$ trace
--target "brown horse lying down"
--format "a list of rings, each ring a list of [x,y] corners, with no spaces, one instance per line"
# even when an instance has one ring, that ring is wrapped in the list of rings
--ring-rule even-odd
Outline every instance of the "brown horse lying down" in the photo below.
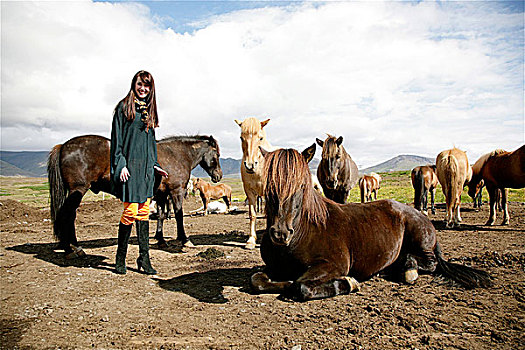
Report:
[[[415,209],[420,211],[427,216],[428,191],[431,195],[431,210],[432,214],[436,213],[434,204],[436,188],[439,182],[437,177],[435,165],[426,165],[424,166],[418,166],[413,169],[411,173],[411,180],[414,190],[414,205]]]
[[[203,204],[204,215],[207,215],[207,211],[208,205],[211,200],[223,199],[227,206],[227,210],[229,211],[231,202],[231,195],[232,189],[228,184],[223,184],[213,185],[199,178],[193,178],[193,191],[199,191]]]
[[[469,184],[469,195],[474,199],[482,189],[484,183],[489,194],[490,208],[489,218],[485,225],[493,225],[495,221],[496,212],[495,208],[498,201],[499,190],[501,195],[501,205],[504,215],[502,225],[509,224],[509,216],[507,204],[507,193],[506,188],[521,188],[525,187],[525,145],[512,152],[508,152],[503,150],[496,150],[480,157],[472,167],[472,178]]]
[[[364,202],[372,201],[372,195],[374,195],[374,200],[377,200],[377,193],[380,188],[380,183],[381,179],[380,175],[376,174],[375,172],[370,175],[364,175],[359,181],[359,185],[361,196],[361,203],[366,203]]]
[[[301,154],[292,149],[280,149],[266,155],[265,168],[267,182],[265,191],[267,222],[267,228],[261,241],[261,255],[266,265],[264,272],[255,273],[251,278],[252,289],[257,293],[281,293],[286,297],[301,301],[330,297],[359,290],[359,281],[367,280],[379,272],[389,267],[407,283],[413,283],[418,277],[418,270],[428,273],[438,273],[450,278],[468,288],[489,286],[492,280],[487,273],[465,266],[445,261],[436,238],[436,231],[428,218],[411,207],[392,200],[383,200],[362,204],[353,203],[342,205],[320,196],[312,187],[307,162],[311,160],[315,152],[315,143]]]

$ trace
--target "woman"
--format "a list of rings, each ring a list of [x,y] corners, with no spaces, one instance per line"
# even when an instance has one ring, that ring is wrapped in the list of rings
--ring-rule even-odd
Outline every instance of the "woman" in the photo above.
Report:
[[[149,204],[153,196],[154,172],[166,177],[169,175],[157,164],[157,152],[154,127],[158,127],[158,120],[154,80],[150,73],[140,70],[133,78],[130,90],[126,97],[119,102],[114,111],[111,136],[111,177],[117,197],[124,203],[124,210],[119,223],[118,240],[118,245],[116,257],[115,272],[119,274],[126,274],[126,253],[133,222],[136,222],[137,236],[139,248],[139,256],[137,263],[139,271],[143,269],[146,274],[152,275],[158,273],[152,268],[149,257]]]

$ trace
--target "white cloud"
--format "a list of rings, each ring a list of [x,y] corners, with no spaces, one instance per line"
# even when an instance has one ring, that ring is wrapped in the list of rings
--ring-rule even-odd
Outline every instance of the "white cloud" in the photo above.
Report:
[[[223,156],[240,157],[239,129],[233,120],[253,116],[272,119],[266,130],[271,143],[278,146],[303,148],[329,133],[344,136],[344,144],[359,165],[370,166],[399,154],[415,154],[433,157],[442,150],[454,145],[467,150],[472,159],[495,148],[514,149],[524,143],[523,96],[523,13],[512,13],[493,3],[426,3],[414,4],[393,2],[305,4],[238,11],[211,18],[192,34],[179,34],[162,27],[146,6],[132,3],[50,2],[2,2],[2,150],[43,150],[74,136],[90,133],[109,135],[113,107],[128,91],[131,78],[138,69],[148,69],[156,79],[160,120],[157,136],[201,133],[214,135],[220,142]]]

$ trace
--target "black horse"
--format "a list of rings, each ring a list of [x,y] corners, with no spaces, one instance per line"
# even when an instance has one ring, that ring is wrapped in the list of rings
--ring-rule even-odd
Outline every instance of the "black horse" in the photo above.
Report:
[[[95,193],[103,192],[115,194],[115,190],[110,179],[110,139],[95,135],[86,135],[73,138],[62,144],[54,146],[49,155],[48,162],[48,177],[50,189],[50,205],[54,234],[58,240],[61,248],[65,250],[67,259],[86,255],[78,244],[75,232],[76,211],[79,206],[84,195],[89,190]],[[219,161],[220,152],[218,142],[211,136],[179,136],[167,138],[157,142],[158,164],[170,174],[166,179],[156,174],[154,198],[159,204],[160,211],[155,238],[159,241],[160,246],[166,244],[163,235],[163,222],[166,217],[164,209],[169,196],[173,202],[175,215],[177,223],[177,240],[186,245],[192,245],[184,231],[182,205],[191,170],[199,164],[210,176],[213,182],[218,182],[222,177],[222,171]]]

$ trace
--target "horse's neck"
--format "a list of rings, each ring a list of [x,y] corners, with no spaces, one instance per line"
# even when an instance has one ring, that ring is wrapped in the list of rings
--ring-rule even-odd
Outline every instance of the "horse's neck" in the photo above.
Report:
[[[191,165],[191,169],[194,169],[200,163],[207,148],[205,142],[201,141],[200,142],[192,144],[189,148],[190,149],[189,153],[191,154],[191,160],[192,164]]]

